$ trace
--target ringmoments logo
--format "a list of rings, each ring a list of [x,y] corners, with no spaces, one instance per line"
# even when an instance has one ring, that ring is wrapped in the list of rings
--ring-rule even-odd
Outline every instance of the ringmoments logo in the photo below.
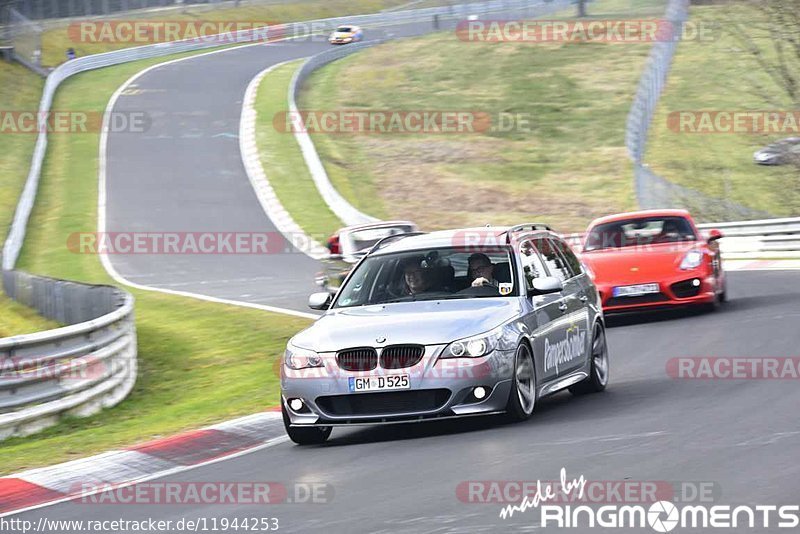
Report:
[[[538,482],[533,495],[525,495],[519,504],[508,504],[500,510],[499,516],[505,519],[532,509],[538,509],[540,513],[539,519],[541,528],[579,529],[594,528],[649,528],[658,533],[664,533],[679,529],[737,529],[738,533],[745,529],[779,528],[797,529],[800,524],[800,505],[742,505],[738,506],[714,504],[678,504],[665,500],[656,501],[651,504],[610,504],[594,507],[588,505],[556,504],[559,494],[551,486]],[[567,479],[566,470],[561,468],[561,495],[579,501],[583,500],[588,482],[583,475],[574,479]]]

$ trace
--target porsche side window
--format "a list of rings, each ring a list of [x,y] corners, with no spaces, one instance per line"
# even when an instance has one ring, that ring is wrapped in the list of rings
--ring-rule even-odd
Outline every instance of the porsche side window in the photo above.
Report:
[[[580,262],[570,247],[562,241],[551,239],[555,248],[560,252],[571,272],[571,276],[578,276],[583,273],[583,270]]]
[[[533,279],[546,275],[546,271],[539,255],[534,245],[531,241],[524,241],[520,246],[520,257],[527,289],[533,289]]]
[[[555,248],[551,240],[546,238],[537,238],[534,241],[551,276],[557,277],[563,282],[572,277],[571,273],[565,261]]]

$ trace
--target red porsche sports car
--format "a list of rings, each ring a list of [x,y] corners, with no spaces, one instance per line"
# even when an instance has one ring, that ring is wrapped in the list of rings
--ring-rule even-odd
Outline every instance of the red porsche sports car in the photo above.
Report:
[[[628,311],[634,309],[697,305],[712,308],[726,299],[726,284],[718,242],[723,233],[712,229],[703,237],[687,210],[653,210],[625,213],[598,218],[590,224],[583,242],[581,259],[591,272],[601,297],[604,312]]]

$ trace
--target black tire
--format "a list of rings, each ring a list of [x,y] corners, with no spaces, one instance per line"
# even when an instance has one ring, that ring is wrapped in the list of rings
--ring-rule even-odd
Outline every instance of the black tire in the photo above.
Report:
[[[512,386],[506,408],[506,416],[509,421],[516,422],[524,421],[532,415],[537,399],[536,371],[531,351],[527,344],[521,342],[516,351],[514,361],[514,370],[512,380]]]
[[[289,417],[285,407],[282,402],[282,413],[285,429],[287,434],[292,441],[299,445],[303,445],[320,444],[326,441],[332,432],[332,427],[311,427],[303,428],[291,427]]]
[[[600,392],[605,390],[608,382],[609,372],[609,364],[608,351],[604,327],[598,321],[594,327],[591,350],[591,362],[589,376],[581,382],[569,387],[569,391],[574,395],[581,395]]]
[[[726,278],[723,284],[722,290],[717,296],[717,300],[719,304],[723,304],[723,303],[727,302],[727,280]]]

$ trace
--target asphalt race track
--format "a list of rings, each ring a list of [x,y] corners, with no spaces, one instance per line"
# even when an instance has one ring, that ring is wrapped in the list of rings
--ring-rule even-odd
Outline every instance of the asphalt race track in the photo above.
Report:
[[[533,417],[523,424],[505,425],[495,418],[335,430],[328,444],[301,448],[287,441],[270,448],[175,475],[164,480],[198,482],[231,481],[321,482],[333,486],[333,498],[328,504],[214,505],[201,507],[166,505],[136,506],[65,503],[20,515],[26,519],[148,519],[277,517],[284,532],[496,532],[503,528],[533,530],[539,516],[533,509],[505,520],[499,518],[500,505],[465,503],[458,499],[455,490],[461,481],[556,480],[563,466],[569,477],[583,475],[589,480],[622,481],[710,482],[716,489],[715,499],[724,504],[789,504],[796,500],[800,470],[800,428],[797,417],[800,394],[796,380],[681,380],[668,377],[665,364],[670,358],[690,356],[780,357],[798,356],[800,313],[800,272],[730,272],[729,291],[732,299],[719,313],[670,313],[634,318],[624,317],[610,321],[611,381],[606,393],[580,398],[562,392],[540,402]]]
[[[531,421],[509,426],[495,418],[335,430],[328,444],[300,448],[286,441],[262,450],[167,477],[175,481],[232,481],[321,482],[333,487],[332,500],[326,504],[180,506],[170,505],[135,506],[64,503],[21,514],[22,519],[149,519],[278,517],[283,532],[495,532],[505,529],[537,531],[538,514],[533,510],[500,520],[500,504],[464,503],[455,492],[461,481],[556,480],[562,467],[573,477],[611,481],[710,482],[717,489],[716,502],[727,504],[790,504],[797,500],[800,476],[800,424],[797,417],[800,392],[794,380],[682,380],[669,377],[665,368],[670,358],[692,356],[755,357],[800,357],[800,272],[730,272],[728,283],[730,302],[716,313],[682,312],[610,319],[611,381],[606,393],[577,399],[565,392],[540,402]],[[108,231],[276,231],[258,203],[242,167],[237,138],[241,102],[247,83],[266,66],[325,50],[326,43],[308,42],[253,46],[183,61],[152,71],[138,80],[130,95],[119,98],[117,110],[147,110],[154,122],[147,135],[115,134],[108,139]],[[111,256],[114,266],[123,277],[141,284],[306,311],[305,303],[317,265],[299,252],[260,257],[235,255],[183,256]]]

